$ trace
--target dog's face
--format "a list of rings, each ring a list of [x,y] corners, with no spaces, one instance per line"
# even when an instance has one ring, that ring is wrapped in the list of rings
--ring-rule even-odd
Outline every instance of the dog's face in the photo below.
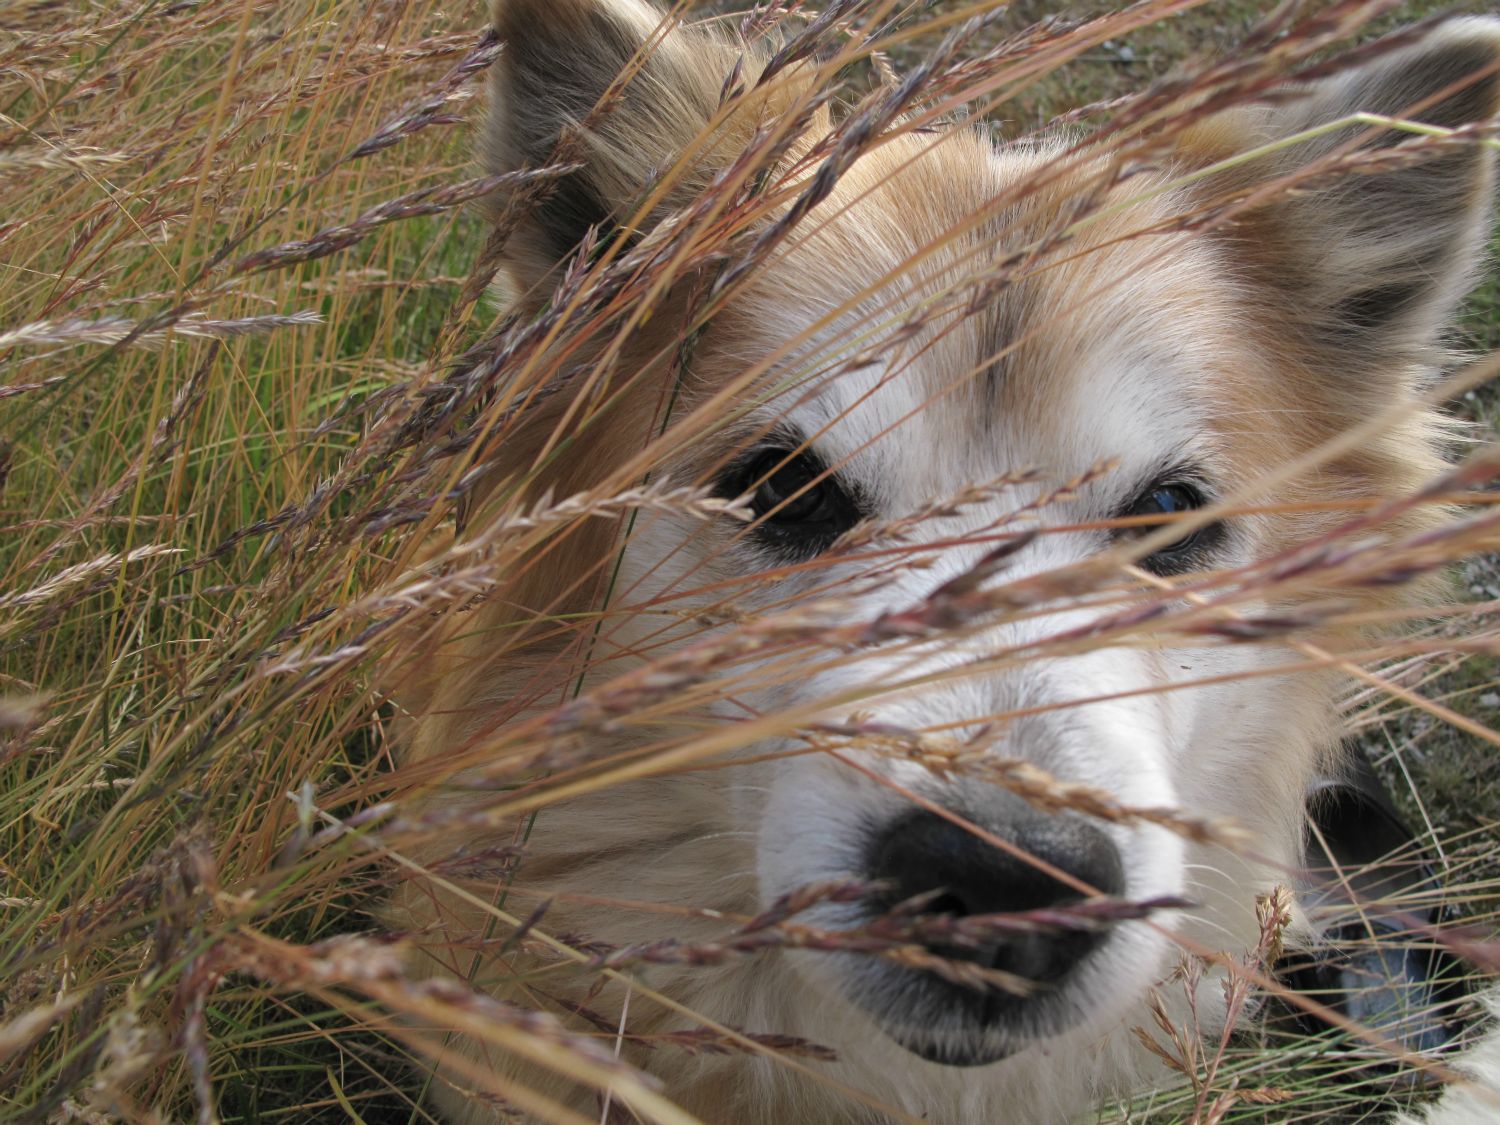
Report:
[[[933,951],[1031,985],[1021,990],[960,986],[934,972],[858,955],[792,954],[807,1020],[786,1030],[817,1036],[873,1024],[904,1049],[947,1068],[994,1063],[1071,1035],[1078,1044],[1118,1024],[1187,943],[1240,949],[1254,938],[1251,893],[1297,862],[1303,790],[1332,739],[1334,675],[1296,645],[1206,644],[1208,630],[1146,628],[1150,620],[1240,621],[1310,596],[1305,589],[1267,603],[1235,593],[1237,575],[1348,518],[1309,501],[1378,497],[1419,483],[1436,467],[1431,418],[1415,410],[1381,436],[1299,473],[1285,471],[1355,421],[1413,398],[1431,349],[1469,276],[1483,228],[1489,164],[1472,150],[1260,203],[1257,189],[1359,143],[1347,131],[1278,147],[1273,158],[1216,169],[1224,157],[1363,109],[1458,125],[1494,111],[1494,77],[1468,80],[1500,56],[1497,25],[1476,20],[1284,105],[1219,116],[1121,162],[1055,145],[1007,149],[968,129],[902,132],[850,162],[702,324],[672,345],[671,299],[625,356],[671,354],[671,396],[647,379],[594,456],[625,456],[672,426],[691,436],[651,468],[746,503],[751,523],[646,513],[632,524],[597,642],[602,676],[699,640],[724,611],[788,619],[836,595],[843,620],[885,630],[876,642],[748,661],[709,709],[718,722],[794,717],[751,747],[745,764],[711,774],[730,849],[698,882],[753,876],[754,909],[820,880],[868,879],[880,893],[812,906],[798,921],[832,930],[858,929],[909,898],[954,918],[1064,906],[1103,895],[1135,902],[1183,895],[1201,909],[1076,932],[1015,932]],[[539,304],[567,253],[591,228],[629,220],[648,241],[663,213],[679,214],[773,121],[798,115],[796,81],[755,94],[752,54],[740,125],[721,99],[737,50],[698,31],[656,34],[661,16],[635,0],[503,4],[491,151],[498,170],[546,161],[566,123],[586,120],[583,163],[518,231],[508,264],[523,298]],[[1091,818],[1026,801],[992,767],[1015,760],[1119,805],[1231,818],[1248,827],[1254,866],[1139,817]],[[783,202],[766,209],[763,229],[788,216],[818,179],[820,115],[809,114],[783,149]],[[999,610],[960,612],[957,590],[1016,592]],[[631,819],[615,811],[581,829],[602,849]],[[638,75],[605,116],[589,116],[616,73]],[[934,769],[920,745],[960,750],[972,769]],[[840,731],[887,734],[891,754],[856,748]],[[675,160],[684,185],[674,196],[654,179]],[[949,613],[939,641],[924,626]],[[1046,576],[1093,575],[1067,587]]]
[[[710,478],[723,496],[749,496],[754,522],[703,529],[666,518],[639,521],[623,560],[620,615],[605,638],[627,649],[644,646],[661,624],[648,607],[712,602],[689,591],[740,591],[737,604],[769,613],[837,591],[856,622],[912,611],[1023,531],[1044,530],[997,565],[989,589],[1073,569],[1130,543],[1113,522],[1203,509],[1291,455],[1284,441],[1245,433],[1244,416],[1276,417],[1280,383],[1250,334],[1223,331],[1242,318],[1222,256],[1201,238],[1141,232],[1169,219],[1175,200],[1135,209],[1080,236],[1058,260],[991,297],[980,314],[944,314],[943,304],[965,304],[1001,256],[1058,230],[1079,187],[1075,181],[976,225],[974,218],[1046,168],[1048,154],[1010,155],[967,132],[890,144],[853,171],[827,201],[828,220],[762,268],[751,288],[703,333],[694,354],[701,395],[732,377],[735,357],[784,354],[734,426],[664,470],[675,477]],[[725,720],[816,707],[818,720],[889,728],[973,748],[994,760],[1017,759],[1136,807],[1191,807],[1212,817],[1256,809],[1262,848],[1291,863],[1300,798],[1327,701],[1255,672],[1286,657],[1267,648],[1132,643],[1069,645],[1062,639],[1134,604],[1133,591],[1238,567],[1273,550],[1278,529],[1249,517],[1213,521],[1139,558],[1136,576],[1119,569],[1094,601],[1052,598],[971,629],[767,668],[717,708]],[[807,743],[795,738],[755,748],[789,753],[740,793],[735,821],[755,826],[754,860],[763,905],[808,884],[853,876],[889,885],[885,896],[812,908],[801,921],[834,930],[860,926],[904,899],[936,892],[938,910],[957,916],[1037,909],[1107,894],[1135,901],[1200,893],[1181,840],[1164,828],[1042,813],[977,770],[945,777],[916,761],[857,752],[794,755]],[[797,966],[829,1005],[853,1004],[909,1050],[942,1064],[988,1064],[1078,1025],[1104,1026],[1161,975],[1174,949],[1168,917],[1094,933],[1023,935],[948,954],[1035,984],[1028,996],[976,989],[867,957],[801,956]],[[857,527],[895,524],[967,489],[1034,465],[1042,472],[903,529],[845,548]],[[883,319],[892,330],[924,306],[938,311],[907,343],[849,363],[852,341]],[[909,282],[906,264],[932,245],[944,255]]]

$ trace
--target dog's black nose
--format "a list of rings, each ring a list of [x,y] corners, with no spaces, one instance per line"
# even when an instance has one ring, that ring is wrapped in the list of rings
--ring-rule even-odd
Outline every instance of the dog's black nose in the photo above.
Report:
[[[876,839],[869,855],[870,875],[892,887],[883,901],[888,905],[935,891],[939,895],[924,911],[961,917],[1032,910],[1078,902],[1087,897],[1079,888],[1056,878],[1022,856],[1009,853],[945,818],[924,810],[902,817]],[[999,833],[1023,852],[1091,887],[1096,894],[1119,895],[1125,886],[1119,852],[1102,831],[1075,817],[1039,815],[1028,808]],[[946,946],[932,950],[945,957],[977,963],[1042,984],[1060,981],[1104,938],[1101,931],[1052,931],[1006,935],[980,947]]]

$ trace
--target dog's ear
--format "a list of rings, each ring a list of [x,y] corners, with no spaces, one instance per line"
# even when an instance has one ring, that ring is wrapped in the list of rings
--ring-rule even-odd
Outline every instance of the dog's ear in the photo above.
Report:
[[[489,117],[481,155],[490,173],[543,166],[555,159],[583,166],[549,186],[507,248],[508,263],[523,286],[530,288],[573,250],[592,227],[608,238],[656,193],[660,204],[642,218],[647,226],[667,207],[682,203],[750,140],[758,114],[724,110],[728,87],[752,81],[760,66],[738,45],[702,27],[686,27],[645,0],[496,0],[493,20],[504,45],[491,76]]]
[[[1387,127],[1367,118],[1340,128],[1326,128],[1359,113],[1454,129],[1491,119],[1500,111],[1500,18],[1469,18],[1445,24],[1418,43],[1379,56],[1361,68],[1302,90],[1289,90],[1274,104],[1215,117],[1188,134],[1184,146],[1199,164],[1269,145],[1273,151],[1207,181],[1208,190],[1265,191],[1273,200],[1242,214],[1229,232],[1237,270],[1250,279],[1287,338],[1354,372],[1429,358],[1475,278],[1490,229],[1494,152],[1476,138],[1414,142],[1439,146],[1425,156],[1396,152],[1394,145],[1421,136],[1417,130]],[[1318,166],[1347,156],[1367,167],[1318,177]],[[1274,181],[1282,176],[1301,181],[1291,192],[1277,192]],[[1317,135],[1279,147],[1310,130]]]

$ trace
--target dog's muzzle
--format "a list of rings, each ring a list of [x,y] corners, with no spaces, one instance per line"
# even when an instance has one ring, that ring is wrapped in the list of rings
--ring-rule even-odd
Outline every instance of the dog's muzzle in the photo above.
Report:
[[[1073,815],[1047,816],[1016,800],[999,826],[991,818],[986,830],[1015,847],[1005,851],[957,823],[926,810],[905,814],[874,837],[867,854],[868,875],[889,889],[875,905],[880,910],[926,895],[922,913],[957,918],[1015,913],[1071,905],[1097,895],[1120,895],[1126,885],[1120,853],[1101,830]],[[930,943],[929,951],[948,960],[971,963],[1018,977],[1036,987],[1029,995],[956,983],[931,971],[881,967],[879,988],[860,987],[860,1001],[899,1043],[928,1060],[953,1065],[979,1065],[1006,1056],[1024,1040],[1059,1031],[1072,1020],[1054,997],[1090,955],[1109,939],[1107,930],[1050,928],[999,933],[962,944]]]

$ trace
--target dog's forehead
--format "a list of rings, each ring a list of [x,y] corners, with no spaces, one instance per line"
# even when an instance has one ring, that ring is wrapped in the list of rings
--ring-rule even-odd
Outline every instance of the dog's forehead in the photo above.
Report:
[[[889,480],[889,460],[902,457],[900,477],[914,494],[940,492],[984,472],[1003,473],[1025,462],[1073,473],[1104,457],[1153,463],[1181,455],[1185,437],[1201,433],[1224,368],[1242,368],[1244,358],[1227,353],[1237,313],[1226,271],[1204,240],[1171,228],[1173,200],[1150,175],[1100,189],[1098,169],[1043,150],[1003,150],[968,130],[903,138],[856,165],[791,245],[769,266],[743,307],[742,330],[763,338],[743,344],[748,354],[783,351],[778,394],[762,409],[815,436],[828,455]],[[913,463],[912,445],[929,452]]]

